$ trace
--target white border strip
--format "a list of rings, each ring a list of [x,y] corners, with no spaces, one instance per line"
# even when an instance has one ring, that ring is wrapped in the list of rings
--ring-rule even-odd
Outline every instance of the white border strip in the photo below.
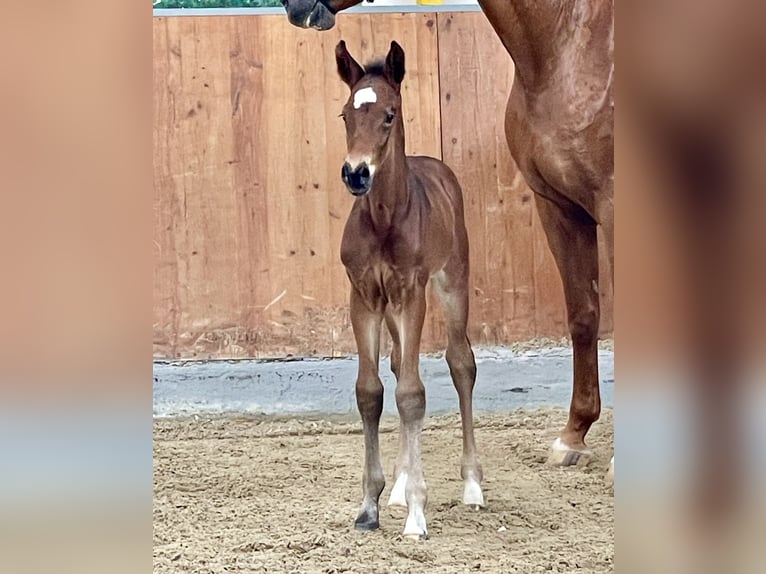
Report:
[[[434,13],[457,12],[476,12],[481,11],[480,5],[473,4],[412,5],[403,4],[398,6],[375,6],[374,4],[358,5],[343,11],[342,13]],[[202,8],[180,9],[153,9],[153,17],[198,16],[232,16],[241,15],[245,16],[268,15],[286,15],[285,9],[277,7],[269,8]]]

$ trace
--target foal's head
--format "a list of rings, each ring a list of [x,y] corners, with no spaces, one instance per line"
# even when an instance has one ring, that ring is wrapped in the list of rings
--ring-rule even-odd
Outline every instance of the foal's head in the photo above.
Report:
[[[342,171],[342,179],[352,194],[358,196],[364,195],[370,190],[375,172],[389,156],[397,138],[403,138],[403,123],[401,117],[401,101],[400,88],[404,75],[404,52],[396,42],[392,42],[389,52],[383,63],[369,64],[365,71],[347,51],[345,42],[340,41],[336,48],[336,59],[339,76],[352,90],[342,112],[346,127],[347,155]]]

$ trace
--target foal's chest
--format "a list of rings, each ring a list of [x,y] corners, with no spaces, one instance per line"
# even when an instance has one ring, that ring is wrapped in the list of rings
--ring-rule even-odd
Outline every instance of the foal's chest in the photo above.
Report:
[[[406,300],[418,290],[423,288],[428,280],[428,272],[421,267],[398,268],[382,262],[378,262],[363,269],[347,269],[348,275],[352,284],[363,297],[367,301],[375,306],[382,305],[389,305],[397,308]]]
[[[390,304],[396,306],[417,288],[422,288],[427,283],[429,274],[420,252],[420,246],[405,237],[395,234],[382,238],[359,235],[346,231],[341,248],[341,257],[351,283],[368,302],[375,304]]]

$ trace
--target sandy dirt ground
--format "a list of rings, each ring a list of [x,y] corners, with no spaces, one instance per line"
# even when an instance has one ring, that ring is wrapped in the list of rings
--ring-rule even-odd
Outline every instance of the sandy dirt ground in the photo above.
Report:
[[[487,508],[476,512],[460,504],[462,485],[459,474],[461,435],[458,415],[427,418],[423,438],[423,454],[429,493],[427,513],[430,540],[415,542],[401,539],[406,509],[381,507],[380,530],[358,534],[352,526],[361,498],[363,443],[360,422],[353,420],[203,417],[154,420],[154,573],[294,572],[425,573],[495,572],[510,573],[560,572],[613,573],[613,489],[603,480],[613,446],[612,410],[606,410],[588,435],[594,457],[589,466],[572,470],[546,466],[547,449],[567,417],[562,409],[477,416],[477,440],[484,468]],[[386,417],[382,423],[381,446],[388,483],[380,501],[385,504],[393,482],[391,477],[398,439],[398,420]]]

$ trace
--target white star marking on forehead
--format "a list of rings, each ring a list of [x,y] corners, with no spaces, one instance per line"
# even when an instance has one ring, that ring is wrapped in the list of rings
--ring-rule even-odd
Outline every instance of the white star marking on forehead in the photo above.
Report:
[[[377,95],[372,87],[366,87],[357,91],[354,95],[354,109],[358,109],[364,104],[377,102]]]

